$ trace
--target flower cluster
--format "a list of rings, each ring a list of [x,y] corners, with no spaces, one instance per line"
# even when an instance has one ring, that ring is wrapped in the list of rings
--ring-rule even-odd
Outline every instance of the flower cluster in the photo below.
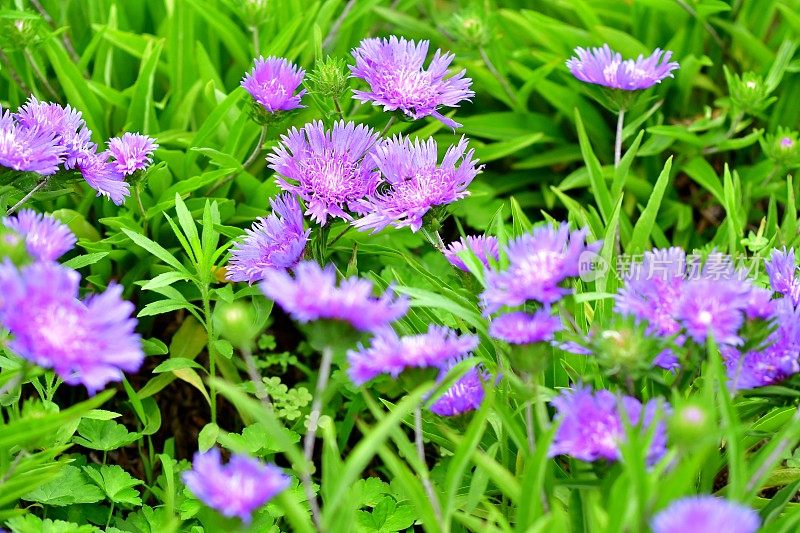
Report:
[[[672,53],[657,49],[646,59],[642,54],[635,60],[631,59],[623,60],[621,54],[615,52],[606,44],[600,48],[587,49],[579,47],[575,50],[576,57],[571,58],[565,63],[572,74],[580,80],[589,83],[626,91],[644,90],[653,86],[668,77],[673,77],[672,71],[679,68],[678,62],[669,62]]]
[[[44,176],[56,174],[62,166],[65,170],[77,169],[89,185],[101,195],[108,197],[119,206],[129,194],[129,185],[124,178],[152,164],[152,154],[158,145],[149,137],[138,134],[125,133],[122,137],[109,139],[107,151],[98,152],[98,145],[91,141],[92,132],[88,128],[80,112],[68,105],[64,107],[56,103],[42,102],[32,96],[15,114],[0,109],[0,166],[17,171],[34,172]]]
[[[233,455],[228,463],[223,466],[220,451],[215,448],[205,453],[198,453],[194,455],[192,469],[182,474],[183,480],[189,490],[200,500],[226,517],[238,517],[247,524],[252,522],[252,513],[289,487],[290,479],[279,467],[269,464],[265,464],[243,455]]]
[[[573,389],[564,391],[551,401],[557,412],[556,419],[559,426],[549,452],[550,456],[567,455],[586,461],[606,460],[615,461],[621,457],[620,444],[624,441],[626,434],[625,423],[645,434],[652,423],[659,408],[659,402],[652,400],[643,406],[637,399],[629,396],[620,397],[607,390],[592,391],[586,386],[578,386]],[[647,457],[649,463],[654,465],[666,452],[666,427],[663,421],[658,421],[650,445]],[[668,409],[669,405],[663,405],[662,409]]]

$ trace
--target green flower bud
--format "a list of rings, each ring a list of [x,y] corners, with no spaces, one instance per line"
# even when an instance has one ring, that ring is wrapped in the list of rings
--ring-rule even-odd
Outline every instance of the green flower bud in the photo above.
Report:
[[[232,303],[220,302],[216,304],[213,315],[214,325],[220,336],[238,347],[250,347],[260,332],[255,311],[252,306],[241,301],[237,301]]]
[[[671,440],[676,443],[691,447],[713,436],[714,422],[712,414],[707,408],[698,402],[689,401],[677,407],[670,418],[668,426]]]
[[[306,74],[306,83],[312,93],[324,98],[330,98],[338,100],[347,94],[350,86],[350,81],[347,66],[347,62],[341,58],[328,56],[323,59],[317,61],[312,72]]]
[[[451,27],[458,39],[465,44],[472,47],[477,48],[484,46],[489,43],[490,39],[489,27],[487,23],[487,16],[476,9],[468,9],[455,14],[452,19]]]
[[[5,48],[9,50],[22,49],[33,46],[41,42],[46,33],[43,20],[38,14],[22,11],[10,11],[0,14],[0,47]]]
[[[731,73],[725,67],[724,71],[728,86],[731,103],[735,109],[750,115],[756,115],[762,112],[774,102],[777,98],[768,96],[771,91],[761,76],[751,72],[744,73],[741,77]]]
[[[601,367],[606,374],[610,376],[620,375],[636,379],[645,375],[653,369],[653,360],[669,346],[665,341],[651,337],[646,332],[646,324],[637,322],[631,317],[615,317],[610,327],[594,334],[591,341],[591,350],[596,356]]]
[[[800,141],[798,141],[798,132],[787,129],[788,128],[779,127],[776,133],[767,135],[761,139],[761,146],[765,156],[775,163],[776,166],[787,169],[800,168]]]
[[[28,254],[24,239],[14,231],[4,227],[0,227],[0,258],[7,259],[16,265],[21,266],[31,262],[31,258]]]

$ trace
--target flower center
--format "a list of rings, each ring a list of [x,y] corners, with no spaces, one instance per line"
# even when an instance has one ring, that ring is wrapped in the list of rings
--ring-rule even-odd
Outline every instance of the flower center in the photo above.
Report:
[[[713,317],[712,313],[706,310],[702,310],[698,315],[698,322],[699,322],[703,325],[708,325],[712,323]]]

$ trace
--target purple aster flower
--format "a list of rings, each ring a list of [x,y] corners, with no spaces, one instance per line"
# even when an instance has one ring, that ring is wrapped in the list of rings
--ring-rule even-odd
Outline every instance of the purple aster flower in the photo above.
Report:
[[[451,329],[431,324],[427,333],[400,337],[391,327],[383,328],[375,333],[369,348],[359,345],[357,350],[350,350],[347,355],[349,366],[348,373],[352,381],[357,385],[361,385],[382,374],[387,374],[395,378],[408,369],[419,368],[443,367],[452,359],[467,355],[478,346],[478,338],[473,335],[459,335]]]
[[[450,243],[444,251],[445,258],[454,266],[463,271],[469,272],[469,270],[464,262],[458,255],[466,250],[470,250],[485,267],[489,267],[489,260],[490,256],[495,262],[499,260],[498,242],[497,237],[480,235],[482,236],[471,236],[463,237],[458,241]]]
[[[331,131],[326,131],[321,121],[306,124],[300,131],[294,128],[282,137],[282,141],[267,158],[272,169],[279,174],[277,181],[280,188],[297,195],[306,202],[307,212],[314,221],[324,225],[329,215],[352,221],[352,216],[347,212],[364,213],[364,207],[358,202],[376,191],[380,176],[368,155],[378,138],[377,133],[365,126],[343,121],[336,122]]]
[[[494,312],[503,306],[519,306],[530,300],[535,300],[546,304],[555,302],[565,295],[571,292],[560,284],[569,278],[579,276],[580,256],[586,252],[597,252],[601,246],[599,241],[589,245],[585,245],[586,229],[571,232],[565,222],[557,228],[542,226],[509,242],[506,251],[509,262],[508,269],[501,271],[489,270],[486,275],[486,288],[481,297],[483,307],[486,314]]]
[[[272,56],[265,59],[261,56],[255,60],[254,66],[241,81],[241,85],[253,98],[259,104],[270,113],[293,110],[302,107],[301,98],[306,93],[305,89],[296,94],[294,94],[304,77],[305,71],[284,58],[279,58]]]
[[[83,384],[91,394],[103,388],[108,382],[121,380],[124,372],[136,372],[141,365],[144,357],[139,337],[134,331],[137,321],[130,316],[134,308],[133,304],[121,299],[122,286],[112,285],[103,293],[92,296],[82,301],[78,299],[80,275],[76,272],[51,261],[28,265],[19,270],[8,262],[0,267],[0,322],[11,334],[10,349],[22,357],[44,368],[52,368],[68,384]]]
[[[343,280],[337,288],[335,270],[332,264],[324,268],[311,261],[305,261],[298,264],[294,271],[294,278],[285,270],[273,269],[264,271],[261,288],[265,295],[277,303],[296,320],[302,323],[318,320],[337,320],[347,322],[360,331],[374,331],[405,315],[408,308],[408,301],[406,297],[394,297],[392,292],[388,291],[378,298],[372,296],[373,285],[370,281],[354,277]]]
[[[227,267],[227,279],[231,281],[245,281],[251,284],[262,279],[263,272],[269,269],[295,267],[303,254],[311,230],[304,230],[302,212],[299,203],[295,197],[289,194],[283,194],[270,200],[273,213],[265,218],[259,218],[246,232],[247,236],[235,245],[231,252],[231,258]]]
[[[78,159],[76,167],[80,172],[85,180],[93,189],[97,191],[97,196],[104,196],[110,199],[117,205],[121,205],[130,194],[129,189],[129,184],[124,180],[124,176],[118,171],[116,165],[108,161],[108,152],[103,152],[99,154],[93,151]]]
[[[282,469],[272,464],[265,464],[247,456],[234,454],[226,465],[222,464],[221,455],[218,449],[214,448],[204,453],[194,454],[192,469],[183,473],[182,478],[187,488],[200,500],[226,517],[238,517],[247,524],[252,521],[252,513],[289,487],[291,479],[284,474]]]
[[[53,135],[56,141],[65,151],[64,167],[69,169],[73,168],[80,157],[92,151],[94,145],[91,141],[92,132],[88,129],[80,111],[76,110],[69,105],[65,107],[55,103],[42,102],[31,96],[26,103],[17,111],[16,118],[20,125],[26,128],[37,129],[42,132]]]
[[[700,495],[681,498],[674,501],[667,507],[654,516],[651,522],[651,527],[654,533],[682,533],[686,532],[699,533],[754,533],[759,529],[760,521],[758,513],[748,507],[720,498],[709,495]]]
[[[642,54],[635,60],[623,60],[621,55],[612,51],[607,44],[600,48],[586,49],[579,47],[575,50],[576,57],[572,57],[565,63],[574,76],[580,80],[589,83],[628,91],[648,89],[668,77],[673,77],[672,71],[679,68],[679,63],[669,61],[673,52],[657,49],[646,59]]]
[[[158,146],[153,138],[137,133],[126,133],[119,137],[113,138],[108,141],[108,151],[115,161],[113,163],[116,171],[123,176],[131,175],[137,171],[146,169],[152,162],[152,154]]]
[[[790,249],[787,251],[785,247],[783,250],[774,249],[769,259],[765,264],[765,268],[770,280],[770,285],[773,290],[789,298],[797,306],[800,302],[800,281],[797,276],[797,267],[794,249]]]
[[[4,167],[19,171],[34,172],[44,175],[50,175],[56,173],[59,165],[63,163],[66,150],[61,146],[53,133],[37,128],[26,128],[17,123],[9,111],[0,108],[0,167]]]
[[[416,233],[422,226],[424,216],[434,207],[443,206],[468,196],[467,187],[481,169],[473,158],[474,150],[467,151],[467,140],[463,137],[457,145],[449,147],[441,163],[437,167],[438,155],[437,143],[431,138],[422,142],[398,136],[385,141],[376,147],[372,155],[385,179],[386,188],[381,188],[360,203],[367,214],[352,224],[359,229],[372,229],[374,233],[390,225],[398,228],[409,227]]]
[[[710,334],[717,343],[737,345],[743,342],[738,333],[745,320],[753,287],[750,283],[734,279],[701,278],[688,281],[683,287],[680,301],[677,306],[675,317],[681,324],[689,337],[699,344],[704,344]]]
[[[429,41],[416,42],[392,36],[387,39],[371,38],[363,40],[358,47],[352,51],[356,64],[350,67],[353,77],[361,78],[369,84],[370,91],[354,91],[354,98],[362,102],[371,102],[387,111],[399,110],[415,120],[430,115],[452,129],[462,125],[438,113],[439,106],[458,107],[459,101],[472,99],[474,93],[470,88],[472,80],[464,77],[466,70],[461,71],[447,78],[448,69],[455,55],[437,50],[427,70],[423,68],[429,48]]]
[[[23,209],[16,216],[2,218],[4,226],[14,231],[24,238],[28,252],[34,259],[44,261],[54,261],[73,248],[76,242],[76,237],[68,227],[48,214],[43,215],[28,209]]]
[[[472,367],[433,403],[430,407],[430,411],[440,416],[457,416],[478,409],[483,401],[485,393],[483,383],[491,378],[477,367]],[[440,370],[437,382],[443,381],[451,369],[464,358],[454,358],[446,363]]]
[[[601,390],[594,393],[588,387],[578,386],[571,390],[565,390],[551,402],[557,411],[556,418],[559,426],[549,452],[549,456],[568,455],[586,461],[595,461],[601,459],[612,461],[618,460],[620,456],[619,444],[625,440],[625,426],[619,408],[623,406],[628,422],[633,426],[642,425],[641,430],[644,434],[652,423],[658,407],[657,400],[652,400],[645,405],[643,413],[642,405],[637,399],[627,396],[619,397],[607,390]],[[663,421],[659,421],[652,440],[648,454],[648,463],[653,464],[661,458],[666,450],[666,427]]]
[[[563,327],[559,317],[550,315],[550,309],[541,309],[532,314],[522,311],[511,312],[499,316],[492,320],[489,330],[490,336],[507,342],[511,344],[530,344],[540,342],[548,342],[553,340],[554,334]]]
[[[767,340],[767,346],[760,350],[749,351],[743,354],[733,346],[721,346],[721,352],[726,366],[731,388],[735,390],[753,388],[775,384],[784,380],[800,371],[800,308],[796,308],[789,299],[784,298],[774,301],[774,321],[776,328]]]

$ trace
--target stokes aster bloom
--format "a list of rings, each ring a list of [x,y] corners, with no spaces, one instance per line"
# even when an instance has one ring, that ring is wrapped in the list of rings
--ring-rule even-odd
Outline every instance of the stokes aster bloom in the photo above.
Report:
[[[43,215],[28,209],[23,209],[15,216],[3,218],[3,225],[17,233],[24,238],[28,253],[36,260],[45,261],[53,261],[73,248],[77,240],[75,236],[68,227],[48,214]]]
[[[571,232],[565,223],[556,228],[542,226],[509,242],[506,251],[509,261],[508,269],[501,271],[489,270],[486,274],[486,288],[480,299],[486,315],[494,312],[503,306],[520,306],[530,299],[546,304],[555,302],[571,291],[560,286],[566,279],[579,276],[579,258],[585,252],[597,252],[600,247],[600,242],[585,245],[586,229]]]
[[[62,146],[65,151],[64,167],[69,169],[73,168],[81,156],[93,151],[94,143],[91,142],[91,132],[87,127],[81,113],[70,106],[63,107],[56,103],[42,102],[31,96],[26,103],[17,111],[16,118],[20,125],[26,128],[37,129],[42,132],[53,135],[58,145]]]
[[[773,250],[769,260],[765,262],[765,268],[770,280],[770,285],[773,290],[790,299],[794,305],[800,304],[800,281],[797,276],[798,269],[795,257],[795,252],[793,248],[788,250],[785,249],[781,250]]]
[[[541,309],[532,314],[523,311],[519,311],[503,314],[492,320],[489,330],[490,336],[507,342],[511,344],[527,344],[552,341],[555,333],[563,327],[559,317],[550,315],[550,309]]]
[[[68,384],[84,384],[91,395],[102,388],[109,382],[122,380],[123,371],[134,372],[138,370],[144,358],[139,336],[134,332],[137,322],[131,315],[135,305],[121,299],[122,286],[112,284],[104,293],[91,296],[83,301],[78,299],[80,276],[77,272],[52,262],[42,262],[26,266],[19,270],[8,262],[0,267],[0,324],[11,332],[10,349],[22,357],[44,368],[51,368]]]
[[[283,190],[296,194],[305,201],[308,215],[323,226],[329,216],[352,220],[352,216],[344,210],[362,214],[365,208],[358,202],[376,191],[380,176],[368,155],[378,138],[378,134],[368,127],[342,121],[335,123],[332,130],[326,132],[321,120],[307,124],[300,130],[294,128],[281,137],[282,141],[267,158],[270,168],[279,174],[276,181]]]
[[[686,532],[699,533],[754,533],[759,529],[760,521],[758,513],[748,507],[720,498],[708,495],[687,497],[674,501],[667,507],[654,516],[651,525],[654,533],[682,533]]]
[[[252,70],[245,75],[241,82],[241,86],[252,96],[254,100],[270,113],[282,111],[287,111],[303,107],[300,102],[307,90],[302,90],[298,93],[294,94],[304,77],[305,71],[284,58],[279,58],[272,56],[265,59],[261,56],[255,60]]]
[[[408,310],[408,299],[404,297],[394,298],[392,292],[388,291],[378,298],[372,296],[373,285],[370,281],[354,277],[343,280],[337,288],[335,268],[331,265],[323,268],[313,261],[306,261],[298,264],[294,271],[294,278],[285,270],[271,269],[263,273],[263,282],[260,286],[265,295],[277,303],[296,320],[302,323],[318,320],[337,320],[350,323],[355,329],[362,331],[374,331],[402,317]]]
[[[129,188],[130,186],[124,179],[123,175],[117,171],[116,165],[108,161],[108,152],[97,153],[93,151],[85,155],[78,159],[76,166],[85,180],[93,189],[97,191],[97,196],[104,196],[110,199],[117,205],[121,205],[130,194]]]
[[[245,230],[247,235],[244,239],[236,243],[231,252],[231,258],[227,267],[227,279],[231,281],[245,281],[251,284],[261,280],[265,270],[276,268],[289,268],[295,266],[301,258],[311,230],[304,230],[301,208],[296,198],[288,193],[269,200],[273,213],[265,218],[259,218],[250,229]]]
[[[641,432],[646,432],[656,413],[659,404],[653,399],[643,407],[637,399],[627,396],[619,397],[607,390],[601,390],[594,393],[588,387],[578,386],[571,390],[565,390],[551,402],[557,411],[556,420],[560,424],[549,452],[549,456],[568,455],[586,461],[594,461],[600,459],[614,461],[620,458],[619,444],[625,439],[625,426],[619,409],[620,405],[625,409],[628,421],[632,427],[642,425]],[[652,440],[648,454],[648,463],[653,464],[661,458],[666,450],[666,427],[663,421],[659,421]]]
[[[485,393],[483,382],[488,381],[491,377],[476,367],[471,368],[434,402],[430,407],[430,411],[440,416],[457,416],[478,409],[483,401]],[[437,381],[441,382],[453,367],[464,358],[454,358],[446,363],[441,369]]]
[[[277,466],[263,463],[247,456],[234,454],[226,465],[222,464],[220,451],[215,448],[205,453],[194,454],[192,469],[183,473],[182,477],[186,486],[199,500],[227,517],[237,517],[249,524],[252,519],[252,513],[290,486],[290,478]]]
[[[429,46],[429,41],[416,42],[392,36],[387,39],[372,38],[363,40],[358,47],[351,52],[357,64],[350,66],[353,77],[361,78],[371,86],[369,91],[354,91],[354,98],[363,102],[371,102],[387,111],[399,110],[409,117],[415,119],[432,116],[453,129],[462,125],[438,113],[439,106],[456,107],[463,100],[468,100],[475,95],[470,89],[472,80],[464,77],[466,69],[447,78],[448,68],[454,58],[453,54],[437,50],[427,70],[423,69]]]
[[[137,133],[129,133],[125,132],[121,137],[113,138],[108,141],[108,152],[116,160],[112,163],[117,172],[125,176],[135,173],[136,171],[146,169],[152,162],[152,154],[158,146],[151,137]]]
[[[458,241],[450,243],[444,251],[445,258],[455,267],[465,272],[469,271],[466,265],[459,255],[462,251],[470,250],[485,267],[489,268],[489,259],[490,257],[495,261],[499,260],[498,242],[497,237],[480,235],[482,236],[471,236],[463,237]]]
[[[0,106],[0,166],[19,171],[34,172],[43,175],[50,175],[55,173],[64,160],[65,150],[59,143],[54,133],[43,130],[36,127],[28,128],[17,123],[15,119],[8,110],[4,110]]]
[[[350,350],[347,355],[349,366],[348,373],[351,379],[356,385],[360,385],[382,374],[387,374],[395,378],[407,369],[420,368],[442,367],[452,359],[467,355],[478,346],[478,338],[473,335],[459,335],[453,330],[442,326],[430,325],[427,333],[400,337],[391,327],[383,328],[375,333],[369,348],[359,345],[358,350]]]
[[[467,151],[467,140],[463,137],[457,145],[449,147],[441,163],[437,167],[438,151],[436,142],[431,138],[426,141],[404,139],[398,136],[379,144],[371,155],[385,179],[386,188],[380,187],[376,192],[360,202],[367,214],[352,224],[359,229],[372,229],[374,233],[390,225],[397,228],[408,227],[415,232],[422,228],[424,215],[437,206],[443,206],[468,196],[467,187],[481,169],[473,158],[474,150]]]
[[[679,68],[679,63],[669,61],[673,52],[657,49],[646,59],[642,54],[635,60],[631,59],[623,60],[620,54],[612,51],[606,43],[602,48],[585,49],[580,47],[576,48],[575,53],[578,57],[572,57],[565,63],[574,76],[584,82],[627,91],[641,90],[649,88],[668,77],[673,77],[672,71]]]
[[[683,286],[681,298],[676,310],[676,317],[685,330],[687,335],[699,344],[703,344],[710,334],[717,343],[737,345],[744,341],[739,337],[739,330],[744,323],[754,288],[747,280],[702,278],[689,281]]]

